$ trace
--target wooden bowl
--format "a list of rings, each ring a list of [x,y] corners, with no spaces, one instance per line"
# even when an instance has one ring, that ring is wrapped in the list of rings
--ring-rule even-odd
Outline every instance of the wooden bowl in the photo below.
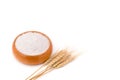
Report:
[[[48,60],[52,52],[52,43],[49,37],[44,34],[40,32],[34,31],[28,31],[26,32],[25,32],[21,34],[18,35],[15,39],[13,43],[12,50],[13,48],[13,52],[16,58],[21,62],[25,64],[31,65],[35,65],[43,63],[47,60]]]

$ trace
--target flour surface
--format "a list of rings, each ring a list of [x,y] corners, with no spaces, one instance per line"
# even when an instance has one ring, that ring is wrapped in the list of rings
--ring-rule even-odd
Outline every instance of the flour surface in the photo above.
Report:
[[[30,32],[26,33],[18,37],[16,40],[15,47],[16,45],[17,50],[26,55],[28,55],[33,56],[38,55],[43,53],[49,48],[50,44],[49,40],[44,36],[41,34],[34,32]]]

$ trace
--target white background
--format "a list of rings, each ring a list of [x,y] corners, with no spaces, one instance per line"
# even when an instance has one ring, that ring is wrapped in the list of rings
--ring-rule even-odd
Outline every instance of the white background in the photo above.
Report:
[[[16,60],[12,52],[12,43],[16,36],[21,33],[27,31],[34,30],[42,32],[48,35],[51,39],[53,43],[54,48],[54,52],[57,49],[61,48],[68,47],[76,51],[81,53],[81,55],[76,60],[64,67],[60,69],[47,74],[40,78],[39,80],[120,80],[120,1],[118,0],[0,0],[0,80],[23,80],[27,77],[39,67],[40,65],[36,66],[32,66],[24,65]]]

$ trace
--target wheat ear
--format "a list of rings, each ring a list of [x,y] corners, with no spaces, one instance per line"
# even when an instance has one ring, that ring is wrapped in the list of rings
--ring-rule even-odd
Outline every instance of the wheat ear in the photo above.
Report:
[[[30,76],[31,78],[28,78],[26,80],[35,80],[41,76],[55,69],[57,69],[60,68],[71,62],[72,61],[77,57],[72,55],[72,52],[70,52],[67,50],[65,49],[60,51],[57,51],[55,55],[53,55],[53,57],[49,59],[42,67],[45,67],[45,69],[39,73],[33,76],[32,75]],[[41,67],[37,71],[34,72],[34,74],[37,72],[41,69]],[[32,77],[31,76],[32,76]]]

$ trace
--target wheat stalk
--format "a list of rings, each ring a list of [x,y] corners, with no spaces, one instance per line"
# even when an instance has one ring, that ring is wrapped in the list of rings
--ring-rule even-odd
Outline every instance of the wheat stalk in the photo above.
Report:
[[[77,56],[72,55],[72,52],[71,52],[66,49],[62,49],[64,50],[57,51],[55,55],[54,55],[42,66],[29,77],[25,80],[35,80],[41,76],[55,69],[61,68],[62,67],[74,60]],[[45,67],[45,69],[39,73],[38,74],[37,72],[43,67]],[[37,74],[35,75],[36,72]]]

